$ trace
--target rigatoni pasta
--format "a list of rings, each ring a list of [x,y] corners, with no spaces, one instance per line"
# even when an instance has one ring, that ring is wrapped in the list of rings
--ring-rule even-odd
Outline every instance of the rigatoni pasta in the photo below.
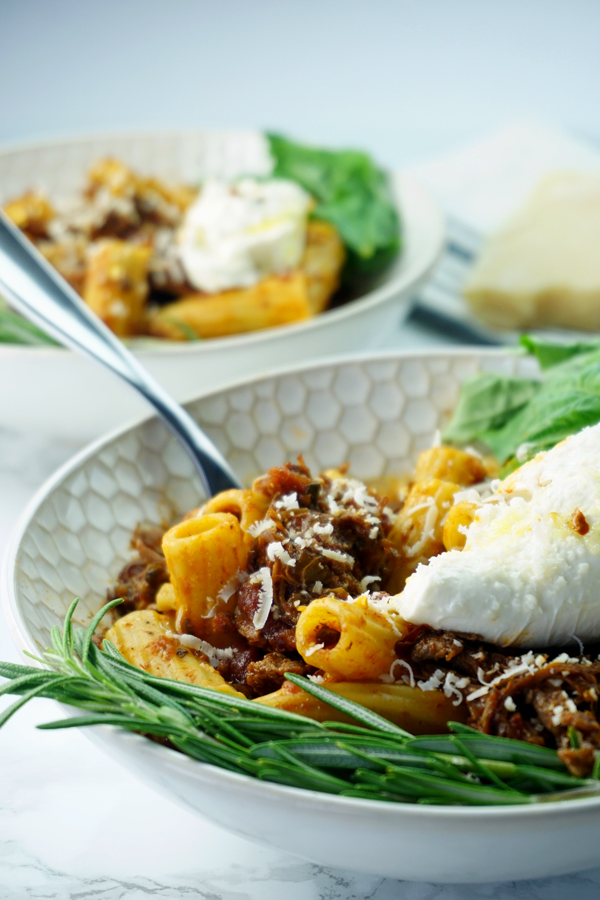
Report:
[[[218,609],[227,605],[228,601],[221,596],[223,590],[237,573],[245,568],[248,554],[243,532],[237,518],[229,513],[214,513],[189,519],[173,527],[165,534],[162,545],[174,592],[176,607],[176,625],[180,634],[190,629],[192,633],[203,634],[206,620],[213,617]]]
[[[385,583],[385,589],[390,593],[398,593],[402,588],[406,580],[416,569],[419,564],[444,551],[443,536],[443,529],[446,518],[453,503],[454,496],[460,489],[460,485],[435,478],[416,482],[411,488],[390,532],[389,539],[399,552],[397,562],[391,569]]]
[[[366,707],[386,719],[414,734],[428,734],[445,732],[449,720],[464,721],[466,714],[465,708],[457,709],[442,692],[426,693],[417,688],[404,684],[383,684],[375,682],[356,682],[326,681],[326,687],[340,696]],[[277,692],[258,698],[256,702],[309,717],[318,721],[340,721],[353,724],[353,719],[288,683]]]
[[[93,311],[119,336],[123,337],[141,333],[145,314],[145,305],[148,292],[147,272],[151,251],[149,247],[137,246],[121,240],[104,240],[99,243],[92,254],[86,276],[83,291],[84,299]]]
[[[150,610],[138,610],[118,619],[106,634],[106,639],[110,641],[129,663],[143,669],[152,675],[184,681],[234,695],[239,693],[223,679],[209,662],[207,656],[200,651],[182,645],[180,641],[173,633],[174,623],[169,617]]]
[[[435,448],[422,454],[404,502],[388,500],[347,475],[345,467],[314,477],[302,462],[270,470],[249,488],[224,491],[191,512],[163,535],[164,570],[154,594],[152,628],[167,631],[169,641],[180,641],[184,652],[194,643],[202,665],[212,665],[216,675],[235,690],[256,701],[316,718],[332,718],[332,709],[285,681],[286,671],[316,679],[341,696],[355,700],[415,733],[443,730],[449,718],[461,720],[465,715],[461,680],[422,667],[413,651],[420,632],[392,611],[390,592],[399,592],[418,563],[443,550],[442,539],[457,539],[459,521],[452,515],[455,494],[486,470],[479,456],[446,448]],[[147,639],[148,624],[139,610],[122,618],[113,631],[123,647],[124,635],[130,635],[126,658],[146,667],[148,653],[160,645]],[[180,679],[200,678],[197,658],[189,671],[173,657],[172,646],[163,644],[161,667]],[[443,648],[448,659],[459,652],[458,644]],[[456,483],[437,476],[456,477]]]
[[[152,335],[173,340],[188,340],[190,331],[198,338],[206,339],[226,336],[279,326],[309,318],[311,314],[305,276],[301,272],[285,276],[272,276],[249,288],[226,291],[214,295],[192,294],[174,302],[150,316],[148,326]]]
[[[395,647],[408,630],[405,624],[382,614],[369,606],[366,596],[350,603],[331,596],[317,599],[308,605],[299,618],[296,628],[296,643],[298,651],[305,661],[330,675],[333,680],[350,681],[376,681],[383,675],[388,675],[396,658]]]
[[[208,500],[197,514],[204,516],[216,513],[226,513],[236,516],[243,532],[247,533],[254,524],[265,517],[269,506],[269,499],[264,493],[250,489],[232,489],[223,492]]]

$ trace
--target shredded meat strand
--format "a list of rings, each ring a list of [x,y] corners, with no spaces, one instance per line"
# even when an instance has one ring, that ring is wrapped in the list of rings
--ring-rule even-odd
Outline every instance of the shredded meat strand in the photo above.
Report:
[[[506,737],[556,749],[569,771],[578,776],[590,776],[600,747],[599,699],[600,693],[600,663],[595,652],[559,663],[550,661],[531,670],[521,671],[496,683],[482,696],[466,701],[469,711],[468,724],[485,733]],[[411,645],[405,642],[396,650],[414,666],[416,679],[429,677],[437,667],[469,677],[471,683],[463,691],[465,698],[501,675],[507,675],[520,659],[513,653],[488,645],[473,637],[432,631],[424,627]],[[447,650],[455,646],[460,651],[448,659]],[[555,650],[554,657],[560,655],[560,650]]]

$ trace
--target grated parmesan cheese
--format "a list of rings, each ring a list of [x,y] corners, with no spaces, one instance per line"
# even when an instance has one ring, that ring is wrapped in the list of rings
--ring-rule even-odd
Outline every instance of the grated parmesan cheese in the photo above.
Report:
[[[167,630],[166,635],[171,638],[178,640],[184,646],[202,652],[208,657],[210,664],[214,667],[218,666],[219,662],[224,659],[231,659],[234,654],[233,648],[226,648],[224,649],[216,648],[207,642],[192,635],[186,634],[178,634]]]
[[[298,493],[294,492],[283,496],[277,500],[274,504],[275,508],[279,509],[288,510],[295,510],[299,509],[297,494]]]
[[[239,570],[217,594],[217,598],[226,603],[236,591],[240,585],[246,581],[249,573]]]
[[[433,537],[434,529],[438,516],[438,509],[433,498],[431,498],[431,503],[426,504],[428,510],[426,514],[423,526],[423,531],[420,539],[411,546],[406,548],[405,552],[407,557],[412,558],[422,551],[428,541]]]
[[[427,681],[423,681],[417,682],[417,686],[423,691],[427,692],[428,691],[438,690],[443,682],[445,673],[438,668]]]
[[[349,554],[327,548],[323,548],[321,552],[323,556],[331,559],[348,565],[353,566],[355,561],[353,557]]]
[[[381,577],[377,576],[367,575],[361,580],[359,584],[361,591],[365,592],[370,584],[374,582],[381,581]]]
[[[254,523],[248,528],[248,532],[255,538],[259,535],[273,527],[274,523],[271,519],[265,518],[264,520],[258,521]]]
[[[269,560],[273,562],[278,559],[287,566],[296,566],[296,561],[285,549],[282,542],[273,542],[267,545],[267,556]]]
[[[466,698],[469,702],[479,698],[487,694],[489,690],[489,686],[485,686],[470,693]]]
[[[259,602],[258,607],[253,617],[253,624],[257,631],[261,631],[266,622],[273,603],[274,595],[271,571],[269,567],[262,567],[249,579],[249,583],[261,585],[258,598]]]
[[[394,672],[394,668],[398,665],[404,666],[408,672],[410,686],[414,688],[415,686],[415,681],[414,674],[412,668],[409,663],[404,660],[400,659],[395,659],[390,667],[389,676],[390,681],[395,681]]]
[[[328,523],[324,525],[320,525],[319,523],[315,523],[312,527],[312,530],[315,534],[324,536],[333,534],[333,523]]]
[[[463,695],[460,691],[469,685],[469,677],[458,677],[454,672],[448,672],[444,681],[443,691],[446,697],[451,698],[453,695],[457,699],[452,701],[454,706],[459,706],[463,701]]]

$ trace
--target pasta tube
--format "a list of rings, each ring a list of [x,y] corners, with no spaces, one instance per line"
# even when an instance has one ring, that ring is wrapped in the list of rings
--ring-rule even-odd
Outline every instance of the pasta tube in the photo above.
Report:
[[[331,597],[324,597],[311,602],[301,614],[296,626],[296,648],[306,662],[323,670],[337,680],[350,681],[375,680],[384,674],[388,674],[393,663],[397,659],[394,648],[407,629],[399,619],[399,628],[387,617],[370,608],[366,601],[347,602]]]
[[[264,494],[248,489],[232,489],[220,493],[209,500],[200,510],[200,515],[219,513],[228,513],[237,517],[243,532],[247,532],[252,525],[265,517],[269,504],[269,498]]]
[[[18,198],[6,204],[3,208],[5,213],[17,227],[35,237],[47,237],[47,226],[55,215],[55,211],[45,196],[30,190]]]
[[[83,293],[88,264],[87,255],[88,242],[85,238],[73,237],[63,243],[51,241],[43,241],[38,244],[38,249],[49,263],[55,267],[58,271],[80,295]]]
[[[197,188],[181,184],[169,186],[156,178],[136,178],[136,194],[140,201],[148,208],[152,208],[155,204],[155,196],[159,197],[162,201],[175,207],[179,213],[183,213],[191,204],[198,194]]]
[[[148,292],[148,264],[152,251],[150,247],[141,246],[115,239],[101,241],[91,257],[85,281],[83,295],[84,299],[95,313],[120,337],[136,334],[141,330],[144,317],[144,310]]]
[[[443,542],[446,550],[451,550],[455,549],[462,550],[466,542],[466,535],[464,531],[471,524],[475,517],[476,511],[476,505],[466,501],[462,501],[451,508],[444,524],[443,531]]]
[[[179,632],[203,633],[205,620],[213,615],[217,605],[227,609],[227,601],[220,599],[218,595],[239,570],[246,567],[248,553],[242,529],[236,517],[228,513],[215,513],[186,520],[173,527],[164,535],[162,546],[174,590],[177,607],[176,627]]]
[[[454,495],[461,487],[455,483],[432,479],[414,484],[407,497],[405,504],[399,513],[388,538],[399,551],[399,560],[387,574],[382,588],[391,594],[396,594],[403,590],[406,580],[415,570],[419,564],[444,551],[443,536],[443,526],[453,502]]]
[[[341,270],[345,261],[345,248],[337,229],[329,223],[321,220],[312,220],[307,224],[306,245],[300,267],[306,276],[308,298],[311,314],[315,315],[324,311],[332,295],[339,287]]]
[[[98,161],[88,172],[88,192],[93,193],[102,187],[114,196],[122,197],[133,196],[136,188],[137,179],[134,173],[122,162],[113,158],[108,157]]]
[[[149,331],[154,335],[174,340],[186,340],[190,330],[200,338],[214,338],[273,327],[309,318],[310,312],[305,275],[299,272],[288,275],[275,275],[265,278],[252,287],[232,290],[210,295],[194,294],[170,304],[152,315],[149,320]]]
[[[138,610],[118,619],[105,635],[105,639],[112,642],[129,663],[153,675],[186,682],[230,694],[243,696],[225,681],[222,677],[208,662],[201,659],[197,652],[188,650],[175,638],[171,636],[173,624],[171,618],[151,610]]]
[[[101,188],[118,197],[135,198],[142,207],[145,215],[160,214],[157,201],[172,205],[180,213],[184,212],[197,195],[197,189],[191,186],[181,185],[168,186],[156,178],[144,178],[138,176],[122,162],[113,158],[104,158],[97,162],[88,173],[88,192],[94,193]]]
[[[174,613],[177,609],[177,600],[174,587],[170,581],[160,586],[155,598],[155,604],[160,612],[169,613]]]
[[[386,684],[351,682],[330,682],[323,685],[336,694],[364,706],[413,734],[446,733],[448,721],[465,721],[467,716],[466,703],[456,706],[440,691],[423,692],[418,688],[403,684]],[[254,702],[296,713],[320,721],[340,721],[356,724],[354,720],[290,683],[286,684],[275,692],[256,699]]]
[[[437,479],[463,486],[468,486],[482,481],[486,476],[486,470],[482,459],[474,455],[450,446],[438,446],[426,450],[420,453],[417,462],[414,481],[417,483]]]

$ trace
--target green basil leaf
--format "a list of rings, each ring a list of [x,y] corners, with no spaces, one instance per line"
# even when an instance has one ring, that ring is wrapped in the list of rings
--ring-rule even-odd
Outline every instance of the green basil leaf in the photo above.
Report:
[[[486,442],[501,462],[509,458],[523,445],[528,445],[524,457],[529,458],[542,450],[546,450],[585,427],[596,424],[600,421],[600,350],[575,356],[558,363],[549,370],[546,380],[529,403],[514,415],[498,433],[486,435]]]
[[[528,346],[546,368],[546,379],[540,382],[517,379],[487,373],[474,377],[464,384],[453,418],[442,437],[449,442],[463,444],[478,440],[487,445],[502,464],[507,462],[503,474],[517,467],[518,463],[552,447],[583,428],[600,422],[600,345],[580,344],[563,347],[528,339]]]
[[[580,342],[568,344],[558,344],[541,340],[531,335],[522,335],[519,342],[531,355],[535,356],[542,370],[550,368],[568,359],[600,349],[600,342],[586,343]]]
[[[524,408],[540,389],[542,384],[538,381],[506,377],[492,373],[484,373],[470,379],[463,384],[458,402],[451,421],[442,435],[444,441],[459,444],[466,444],[478,440],[482,441],[492,447],[491,436],[509,422],[520,410]]]
[[[393,200],[388,178],[384,171],[378,168],[368,154],[354,150],[334,151],[321,149],[295,143],[279,135],[268,134],[271,153],[275,161],[273,175],[295,181],[315,198],[316,204],[313,214],[315,218],[326,220],[336,227],[346,246],[349,256],[348,265],[358,273],[372,275],[390,262],[401,248],[401,233],[399,217]]]

